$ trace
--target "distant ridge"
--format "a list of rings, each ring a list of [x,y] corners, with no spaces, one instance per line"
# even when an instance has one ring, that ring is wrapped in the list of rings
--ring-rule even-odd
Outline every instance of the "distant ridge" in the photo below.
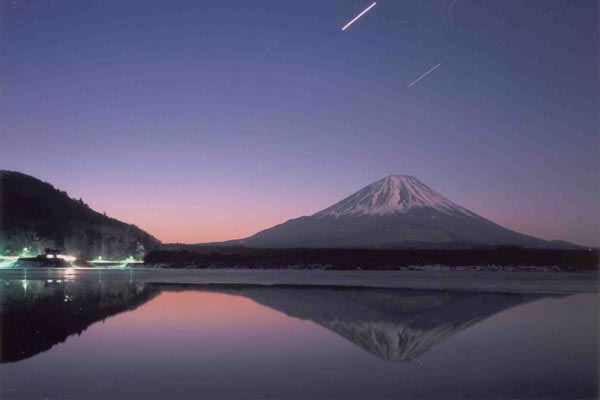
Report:
[[[43,253],[44,248],[57,248],[77,257],[90,259],[100,256],[113,259],[134,256],[140,257],[157,246],[161,242],[136,226],[122,222],[92,210],[83,201],[70,198],[66,193],[55,188],[50,184],[28,175],[13,171],[0,170],[0,254],[19,254],[24,247],[38,253]]]
[[[466,248],[482,246],[516,246],[532,248],[580,248],[575,245],[561,241],[548,241],[507,229],[453,202],[412,176],[404,175],[390,175],[365,187],[329,207],[310,216],[300,217],[262,231],[245,239],[222,243],[252,247],[295,248],[301,247],[314,248]]]

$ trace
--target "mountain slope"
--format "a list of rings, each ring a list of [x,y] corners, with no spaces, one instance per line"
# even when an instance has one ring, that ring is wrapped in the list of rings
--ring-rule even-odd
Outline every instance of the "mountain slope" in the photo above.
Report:
[[[88,259],[100,256],[113,259],[131,256],[150,250],[159,244],[158,240],[134,225],[127,224],[99,213],[89,208],[83,201],[71,199],[65,192],[60,191],[49,184],[30,176],[17,172],[1,170],[0,175],[0,254],[16,254],[26,247],[37,253],[42,253],[45,247],[62,249],[69,254]]]
[[[510,245],[546,248],[557,247],[557,244],[513,231],[492,222],[454,203],[411,176],[391,175],[369,185],[337,203],[313,215],[290,220],[284,223],[260,232],[236,243],[253,247],[295,247],[376,248],[417,247],[436,248]]]

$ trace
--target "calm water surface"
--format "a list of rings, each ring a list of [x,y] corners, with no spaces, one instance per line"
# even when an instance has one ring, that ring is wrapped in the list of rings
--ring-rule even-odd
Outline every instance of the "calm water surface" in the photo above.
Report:
[[[1,329],[0,356],[0,398],[197,398],[256,399],[311,398],[339,399],[456,398],[593,398],[598,396],[599,310],[597,293],[563,296],[343,288],[230,286],[190,286],[94,280],[22,280],[0,280]]]

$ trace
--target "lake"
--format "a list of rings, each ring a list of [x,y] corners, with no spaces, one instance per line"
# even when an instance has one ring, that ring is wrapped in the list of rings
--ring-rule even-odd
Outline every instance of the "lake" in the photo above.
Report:
[[[34,272],[6,274],[0,281],[1,328],[0,357],[0,398],[51,398],[144,398],[270,399],[525,398],[593,398],[598,396],[599,354],[599,299],[597,293],[515,293],[296,285],[192,284],[138,280],[134,272],[79,274],[68,270],[44,276]]]

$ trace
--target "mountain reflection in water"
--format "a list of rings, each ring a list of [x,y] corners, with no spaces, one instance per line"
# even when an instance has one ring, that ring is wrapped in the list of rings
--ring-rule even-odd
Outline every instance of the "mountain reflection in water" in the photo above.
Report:
[[[243,296],[259,304],[284,313],[288,316],[311,321],[338,334],[342,337],[379,358],[390,361],[407,361],[416,359],[440,342],[493,315],[509,308],[549,296],[541,295],[475,293],[357,288],[232,286],[200,286],[144,284],[119,282],[61,281],[2,281],[0,285],[0,362],[4,363],[22,360],[48,350],[54,345],[65,341],[70,335],[82,333],[93,323],[135,308],[147,302],[163,291],[196,290]]]
[[[376,356],[389,361],[409,361],[417,358],[441,341],[503,310],[532,301],[548,297],[547,295],[501,294],[355,288],[317,288],[285,287],[281,288],[249,287],[241,287],[236,289],[213,289],[220,292],[240,295],[292,317],[309,320],[338,334],[354,344]]]
[[[118,282],[110,282],[106,283],[85,281],[60,282],[54,281],[1,281],[0,286],[0,362],[4,363],[22,360],[48,350],[56,344],[63,342],[72,334],[80,334],[95,322],[135,308],[151,299],[159,293],[159,289],[150,285]]]

